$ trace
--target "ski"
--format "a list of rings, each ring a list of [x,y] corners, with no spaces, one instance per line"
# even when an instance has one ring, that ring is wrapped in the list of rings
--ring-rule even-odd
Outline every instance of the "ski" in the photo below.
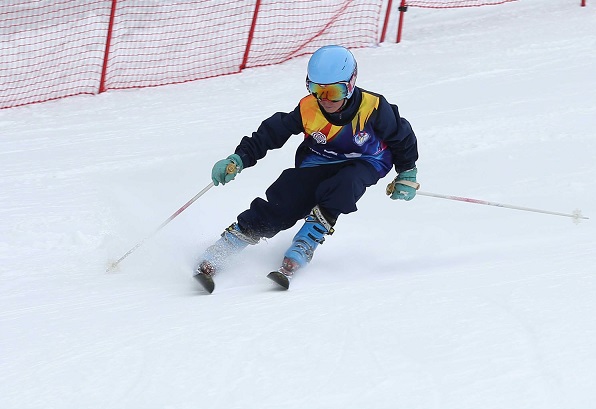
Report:
[[[200,272],[193,276],[209,294],[213,293],[215,286],[214,280],[210,274]]]
[[[289,289],[290,281],[288,276],[279,271],[273,271],[268,274],[267,277],[285,289]]]
[[[194,276],[194,277],[209,294],[213,293],[215,286],[214,279],[213,281],[213,276],[215,272],[215,268],[207,261],[203,261],[199,266]]]
[[[293,276],[293,274],[299,267],[297,263],[290,259],[284,257],[284,261],[282,265],[278,270],[271,272],[266,276],[285,290],[289,290],[290,281]],[[213,278],[216,269],[208,261],[202,261],[193,276],[206,291],[210,294],[212,294],[215,288],[215,284]]]
[[[300,267],[297,261],[294,260],[287,257],[284,257],[281,267],[277,270],[269,273],[267,277],[285,289],[289,289],[290,281],[294,274]]]

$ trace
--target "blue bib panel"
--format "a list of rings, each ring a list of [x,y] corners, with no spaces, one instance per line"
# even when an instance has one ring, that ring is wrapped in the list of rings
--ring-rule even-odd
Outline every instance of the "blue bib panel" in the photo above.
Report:
[[[352,121],[342,126],[334,125],[327,120],[321,110],[315,97],[311,95],[304,97],[300,102],[300,111],[305,132],[305,140],[303,144],[312,152],[307,155],[299,167],[309,167],[355,159],[363,160],[372,164],[383,178],[392,168],[392,160],[391,153],[384,142],[375,135],[374,124],[379,104],[379,97],[362,91],[362,100],[359,108]]]

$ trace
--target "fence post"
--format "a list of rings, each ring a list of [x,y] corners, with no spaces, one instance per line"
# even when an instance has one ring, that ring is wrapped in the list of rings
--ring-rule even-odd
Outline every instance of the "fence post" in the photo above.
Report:
[[[107,90],[105,84],[106,82],[107,68],[111,43],[113,28],[115,16],[117,0],[112,0],[111,10],[110,15],[107,33],[106,40],[104,55],[101,77],[100,79],[99,94]]]
[[[401,36],[402,32],[404,15],[407,10],[407,7],[406,0],[401,0],[401,3],[398,9],[400,12],[398,30],[396,42],[399,43],[401,40]]]
[[[246,46],[245,51],[241,65],[239,68],[242,70],[246,68],[247,62],[249,57],[250,49],[255,29],[259,11],[260,5],[260,0],[257,0],[256,2],[252,20]]]
[[[380,41],[378,42],[382,43],[384,42],[387,28],[391,11],[392,5],[392,0],[389,0],[388,3],[387,7],[383,26]]]

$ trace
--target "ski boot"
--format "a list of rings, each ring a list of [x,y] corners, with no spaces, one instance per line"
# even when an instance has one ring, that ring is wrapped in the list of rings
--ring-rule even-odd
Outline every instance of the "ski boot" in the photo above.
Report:
[[[292,240],[292,244],[288,249],[284,255],[281,267],[276,271],[269,273],[267,277],[272,280],[285,289],[289,289],[290,281],[297,270],[307,265],[312,259],[314,252],[318,245],[323,243],[325,239],[324,235],[331,235],[334,231],[333,226],[336,220],[324,216],[320,208],[316,206],[311,213],[305,219],[305,223]]]
[[[207,248],[201,257],[201,261],[193,277],[202,285],[204,289],[210,293],[214,291],[215,286],[213,278],[217,271],[226,265],[230,257],[240,252],[249,245],[257,244],[259,240],[251,237],[243,233],[237,223],[234,223],[225,229],[220,238],[214,244]]]

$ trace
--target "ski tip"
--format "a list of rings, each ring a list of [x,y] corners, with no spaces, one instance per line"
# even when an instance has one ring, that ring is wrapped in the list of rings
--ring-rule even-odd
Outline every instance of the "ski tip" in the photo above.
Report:
[[[215,284],[211,276],[207,274],[200,272],[193,276],[209,294],[212,294],[214,290],[215,286]]]
[[[278,271],[275,271],[268,274],[267,277],[282,287],[286,290],[288,290],[290,282],[287,276],[282,273]]]

